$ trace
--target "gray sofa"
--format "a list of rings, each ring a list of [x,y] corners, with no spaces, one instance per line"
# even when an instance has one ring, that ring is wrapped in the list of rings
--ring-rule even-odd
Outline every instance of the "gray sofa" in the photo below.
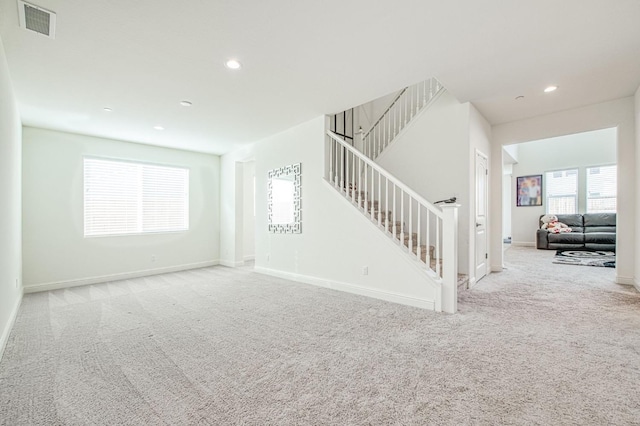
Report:
[[[615,251],[616,239],[616,213],[588,213],[583,214],[557,215],[559,221],[567,225],[572,228],[572,232],[555,234],[539,228],[543,225],[540,219],[536,237],[536,248],[541,249],[565,249],[588,250],[598,250]]]

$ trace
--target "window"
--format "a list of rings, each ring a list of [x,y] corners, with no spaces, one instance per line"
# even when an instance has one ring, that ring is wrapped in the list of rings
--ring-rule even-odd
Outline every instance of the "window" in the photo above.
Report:
[[[577,213],[578,207],[577,203],[578,185],[578,169],[571,169],[561,171],[547,172],[545,181],[546,193],[545,191],[546,199],[547,213],[554,214],[572,214]]]
[[[84,236],[98,236],[183,231],[189,228],[189,170],[184,168],[93,158],[84,158]]]
[[[613,166],[595,167],[587,168],[587,205],[586,209],[587,213],[610,212],[615,212],[617,207],[616,203],[617,187],[617,168],[614,164]]]

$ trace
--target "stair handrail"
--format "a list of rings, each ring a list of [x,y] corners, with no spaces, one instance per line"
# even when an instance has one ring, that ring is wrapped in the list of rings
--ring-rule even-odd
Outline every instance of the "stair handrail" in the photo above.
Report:
[[[403,89],[400,92],[385,111],[382,114],[378,120],[363,134],[363,138],[366,138],[373,130],[384,118],[407,90],[408,90],[409,86],[408,86]]]
[[[352,146],[334,132],[326,130],[327,147],[325,153],[325,176],[330,184],[378,227],[382,231],[404,249],[406,253],[425,265],[431,283],[435,286],[434,310],[455,313],[457,308],[458,260],[458,204],[452,203],[436,206],[415,192],[400,180],[369,157]],[[394,220],[401,217],[399,222]],[[400,193],[397,199],[398,189]]]
[[[397,94],[393,101],[385,110],[371,127],[365,132],[361,132],[362,144],[362,152],[369,157],[374,159],[384,151],[406,127],[411,120],[430,105],[445,88],[436,78],[430,78],[428,79],[406,87]]]
[[[423,197],[410,188],[399,179],[380,166],[358,150],[354,148],[343,139],[333,132],[327,129],[326,134],[333,139],[354,155],[359,158],[373,169],[380,173],[397,186],[408,195],[414,199],[440,218],[443,218],[442,208],[436,206],[428,201]]]

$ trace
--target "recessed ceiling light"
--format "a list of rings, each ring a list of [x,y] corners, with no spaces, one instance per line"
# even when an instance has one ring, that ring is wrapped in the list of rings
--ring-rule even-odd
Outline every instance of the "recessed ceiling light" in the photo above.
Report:
[[[180,105],[185,107],[189,107],[192,106],[192,102],[185,100],[184,100],[180,102]]]
[[[545,94],[546,93],[549,93],[554,91],[558,89],[558,86],[552,85],[544,89]]]
[[[520,100],[524,99],[524,96],[522,95],[518,96],[514,99],[516,100]]]
[[[106,107],[104,107],[103,110],[107,112],[111,112],[112,110],[112,108]]]
[[[161,131],[166,129],[162,126],[158,126],[160,125],[152,127],[156,130]]]
[[[229,59],[225,64],[227,68],[234,70],[240,69],[241,67],[241,66],[240,62],[234,59]]]

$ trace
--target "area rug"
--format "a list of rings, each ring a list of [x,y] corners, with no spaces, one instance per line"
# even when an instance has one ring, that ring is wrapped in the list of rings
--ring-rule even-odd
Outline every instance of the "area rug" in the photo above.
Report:
[[[565,250],[567,251],[558,250],[554,258],[553,263],[587,266],[608,267],[615,268],[615,252],[607,251],[587,251]]]

